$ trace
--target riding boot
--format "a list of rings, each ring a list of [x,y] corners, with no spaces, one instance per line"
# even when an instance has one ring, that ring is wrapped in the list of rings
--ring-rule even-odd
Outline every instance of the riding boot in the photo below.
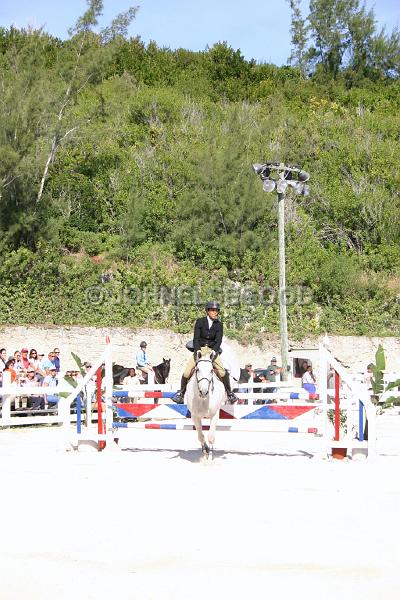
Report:
[[[188,378],[187,378],[183,375],[181,379],[181,387],[179,391],[172,398],[173,401],[179,404],[183,404],[184,402],[184,394],[185,394],[188,381]]]
[[[225,391],[226,391],[229,403],[232,404],[238,400],[237,396],[233,393],[231,389],[229,375],[228,371],[225,371],[225,374],[222,380],[223,383],[225,387]]]

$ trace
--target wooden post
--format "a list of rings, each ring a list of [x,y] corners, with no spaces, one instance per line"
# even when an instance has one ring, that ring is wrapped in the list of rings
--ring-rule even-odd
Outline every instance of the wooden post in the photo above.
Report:
[[[335,370],[335,437],[335,441],[339,441],[340,437],[340,377],[339,373]]]

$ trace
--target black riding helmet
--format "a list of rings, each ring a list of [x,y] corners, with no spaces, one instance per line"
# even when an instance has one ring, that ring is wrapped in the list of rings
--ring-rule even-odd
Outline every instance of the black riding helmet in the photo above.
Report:
[[[144,348],[147,347],[147,343],[144,341],[143,340],[140,344],[140,348]]]
[[[217,301],[213,300],[214,301],[208,301],[205,308],[206,308],[206,312],[207,311],[211,309],[218,309],[216,310],[220,311],[220,305]]]

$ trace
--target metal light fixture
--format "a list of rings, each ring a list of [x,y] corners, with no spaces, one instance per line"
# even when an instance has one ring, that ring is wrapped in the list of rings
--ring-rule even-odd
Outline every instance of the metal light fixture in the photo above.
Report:
[[[303,185],[303,187],[302,192],[301,192],[303,196],[308,196],[310,192],[310,190],[309,186],[305,185]]]
[[[298,174],[298,180],[302,182],[304,182],[308,181],[310,177],[309,173],[303,170],[300,170]]]
[[[303,184],[310,179],[310,174],[296,165],[287,165],[277,162],[269,161],[263,164],[257,163],[252,165],[253,171],[260,177],[263,182],[263,190],[270,193],[276,189],[278,193],[284,193],[288,185],[292,187],[297,195],[301,195],[305,196],[309,195],[309,187]],[[275,177],[271,176],[274,171]]]
[[[263,190],[266,192],[271,192],[275,189],[276,185],[275,181],[271,179],[265,179],[263,182]]]
[[[265,167],[265,165],[263,164],[255,163],[257,164],[253,164],[252,167],[256,175],[260,175],[263,170]]]
[[[283,194],[286,190],[288,186],[288,182],[284,180],[280,179],[279,179],[276,185],[276,189],[279,194]]]

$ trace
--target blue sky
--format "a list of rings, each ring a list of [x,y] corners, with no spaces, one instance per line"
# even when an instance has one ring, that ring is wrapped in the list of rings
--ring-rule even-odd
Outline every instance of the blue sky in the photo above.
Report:
[[[219,41],[227,41],[235,50],[239,48],[247,59],[255,58],[258,62],[271,62],[278,65],[285,64],[290,53],[290,10],[287,0],[108,0],[104,0],[104,16],[101,23],[106,25],[115,14],[125,10],[131,5],[140,5],[140,10],[130,28],[130,35],[134,36],[139,35],[144,42],[155,40],[159,46],[200,50]],[[7,27],[13,24],[18,27],[32,26],[37,27],[44,26],[45,31],[62,38],[67,37],[67,30],[87,8],[86,0],[0,0],[0,26]],[[373,7],[379,27],[386,26],[387,31],[391,31],[395,26],[400,26],[400,12],[398,0],[366,0],[367,9]],[[303,13],[308,12],[308,1],[303,1]]]

